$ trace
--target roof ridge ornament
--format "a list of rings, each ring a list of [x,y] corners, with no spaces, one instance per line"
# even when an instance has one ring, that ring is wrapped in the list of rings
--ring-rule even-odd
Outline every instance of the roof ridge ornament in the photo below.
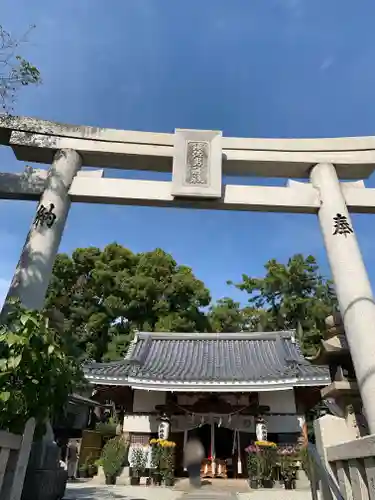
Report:
[[[125,362],[130,364],[132,357],[134,351],[138,341],[140,331],[136,329],[134,331],[134,335],[133,339],[130,343],[129,347],[125,356],[124,359]]]

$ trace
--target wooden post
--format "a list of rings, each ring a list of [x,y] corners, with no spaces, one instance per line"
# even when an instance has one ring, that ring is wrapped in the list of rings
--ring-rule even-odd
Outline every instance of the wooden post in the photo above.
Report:
[[[9,500],[20,500],[22,492],[27,468],[32,444],[34,435],[35,425],[35,418],[31,418],[27,421],[22,437],[21,446],[19,450],[13,477],[12,486],[10,491]]]

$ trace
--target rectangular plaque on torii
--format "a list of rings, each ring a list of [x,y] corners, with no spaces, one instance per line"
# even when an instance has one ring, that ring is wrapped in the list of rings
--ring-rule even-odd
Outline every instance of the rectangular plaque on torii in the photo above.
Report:
[[[219,131],[208,131],[175,129],[174,146],[172,180],[172,194],[174,197],[219,198],[222,196],[222,150],[221,143],[222,133]]]

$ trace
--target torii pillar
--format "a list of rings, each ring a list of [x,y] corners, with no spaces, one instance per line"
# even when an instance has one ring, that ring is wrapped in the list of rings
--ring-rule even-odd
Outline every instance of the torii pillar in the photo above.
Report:
[[[52,273],[53,266],[64,229],[70,207],[69,189],[74,178],[81,166],[82,162],[80,155],[73,149],[62,149],[55,153],[54,160],[49,170],[44,191],[40,199],[35,217],[32,223],[6,299],[2,314],[6,314],[6,301],[10,298],[18,298],[27,309],[41,309],[44,304],[45,297]]]
[[[318,211],[318,216],[337,295],[340,311],[343,321],[366,417],[368,422],[370,433],[375,434],[375,303],[371,287],[339,180],[334,165],[327,163],[315,165],[311,171],[310,177],[312,184],[319,192],[321,205]]]

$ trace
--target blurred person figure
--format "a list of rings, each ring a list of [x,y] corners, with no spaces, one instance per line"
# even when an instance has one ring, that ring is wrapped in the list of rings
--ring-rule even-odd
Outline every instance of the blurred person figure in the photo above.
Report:
[[[192,487],[199,488],[201,485],[200,473],[201,469],[201,464],[204,457],[205,453],[203,446],[199,439],[194,437],[187,442],[185,446],[184,453],[184,464],[188,471],[190,483]]]
[[[74,440],[68,444],[67,455],[67,464],[68,478],[72,480],[76,479],[76,474],[78,463],[79,454],[78,447],[78,441]]]

